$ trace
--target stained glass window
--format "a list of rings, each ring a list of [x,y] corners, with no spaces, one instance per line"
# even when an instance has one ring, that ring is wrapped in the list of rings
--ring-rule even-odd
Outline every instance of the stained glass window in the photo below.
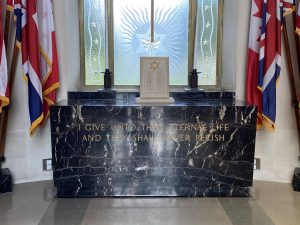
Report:
[[[217,50],[218,28],[218,0],[198,0],[198,11],[199,15],[198,28],[199,33],[198,34],[198,59],[197,68],[201,73],[199,80],[199,85],[217,85]]]
[[[103,75],[101,74],[105,69],[105,11],[104,0],[84,0],[84,35],[85,69],[85,85],[103,85]]]
[[[151,25],[150,27],[151,4],[151,0],[114,0],[114,26],[115,76],[115,85],[139,85],[140,81],[140,56],[168,56],[170,60],[170,81],[171,85],[178,85],[187,84],[188,64],[188,30],[189,0],[163,0],[155,1],[154,38],[154,43],[151,43],[150,39]]]
[[[113,31],[114,40],[112,40],[114,47],[114,84],[123,86],[139,85],[140,61],[140,56],[169,56],[170,60],[170,85],[187,85],[188,81],[188,54],[193,54],[188,52],[189,28],[189,15],[190,9],[189,0],[155,0],[154,18],[154,44],[150,40],[151,0],[113,0]],[[105,11],[104,0],[83,0],[83,16],[85,75],[85,85],[103,85],[103,75],[101,74],[105,69]],[[198,26],[198,59],[197,68],[201,73],[199,81],[199,85],[217,85],[217,51],[218,29],[218,6],[219,0],[197,0],[199,17]]]

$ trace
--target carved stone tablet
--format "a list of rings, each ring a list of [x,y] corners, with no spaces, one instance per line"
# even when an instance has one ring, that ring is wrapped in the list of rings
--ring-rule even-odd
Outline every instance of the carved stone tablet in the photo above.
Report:
[[[140,62],[140,78],[141,82],[140,85],[140,98],[136,99],[137,103],[173,103],[175,102],[173,98],[170,98],[169,83],[169,57],[141,57]]]

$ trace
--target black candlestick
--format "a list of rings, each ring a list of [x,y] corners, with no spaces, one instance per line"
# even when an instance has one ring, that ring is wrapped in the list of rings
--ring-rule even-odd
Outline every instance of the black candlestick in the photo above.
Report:
[[[190,85],[191,89],[198,89],[198,74],[202,73],[201,72],[197,72],[197,69],[192,69],[194,70],[190,73],[191,75],[191,80]]]
[[[0,194],[5,193],[12,192],[12,177],[10,172],[9,169],[2,169],[1,163],[2,164],[6,160],[4,156],[0,156]]]
[[[294,191],[300,192],[300,168],[296,168],[294,174],[293,181],[292,183]]]
[[[112,74],[109,69],[106,69],[104,73],[103,71],[104,77],[104,90],[110,90],[112,87],[112,78],[111,74]]]
[[[2,165],[1,167],[2,163],[4,163],[5,162],[5,158],[6,157],[2,156],[0,158],[0,177],[2,174]]]

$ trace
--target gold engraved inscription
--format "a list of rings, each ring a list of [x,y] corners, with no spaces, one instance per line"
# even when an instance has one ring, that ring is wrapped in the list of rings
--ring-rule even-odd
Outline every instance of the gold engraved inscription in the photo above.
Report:
[[[212,135],[208,134],[206,135],[196,135],[196,141],[199,142],[224,142],[225,140],[225,135],[217,134]]]
[[[101,135],[84,135],[82,139],[82,141],[87,142],[97,142],[101,141],[102,138]]]
[[[229,137],[230,125],[225,123],[208,124],[204,123],[173,123],[164,126],[164,124],[156,122],[156,123],[150,122],[152,123],[116,123],[112,124],[98,123],[80,124],[78,129],[84,133],[81,138],[81,142],[99,142],[105,138],[113,142],[121,141],[144,142],[162,142],[166,141],[185,142],[225,142],[227,137]]]

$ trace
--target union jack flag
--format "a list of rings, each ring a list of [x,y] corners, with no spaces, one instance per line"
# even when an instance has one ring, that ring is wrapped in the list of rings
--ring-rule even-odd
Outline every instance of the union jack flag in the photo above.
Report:
[[[0,17],[0,112],[1,112],[3,107],[8,105],[10,101],[9,98],[8,78],[7,67],[7,63],[5,46],[3,37],[2,28],[2,17]],[[2,15],[2,6],[0,3],[0,15]]]
[[[258,106],[258,127],[262,126],[263,122],[271,128],[275,128],[276,114],[276,83],[280,75],[281,67],[281,27],[284,16],[287,15],[294,10],[295,4],[294,0],[252,0],[252,4],[251,19],[249,39],[248,62],[247,74],[246,103]]]
[[[19,48],[20,47],[22,55],[22,61],[25,81],[26,79],[28,86],[28,97],[29,111],[31,123],[30,130],[31,135],[35,130],[42,122],[44,118],[43,110],[42,79],[40,69],[39,46],[37,9],[36,0],[15,0],[14,5],[16,21],[16,37]]]

